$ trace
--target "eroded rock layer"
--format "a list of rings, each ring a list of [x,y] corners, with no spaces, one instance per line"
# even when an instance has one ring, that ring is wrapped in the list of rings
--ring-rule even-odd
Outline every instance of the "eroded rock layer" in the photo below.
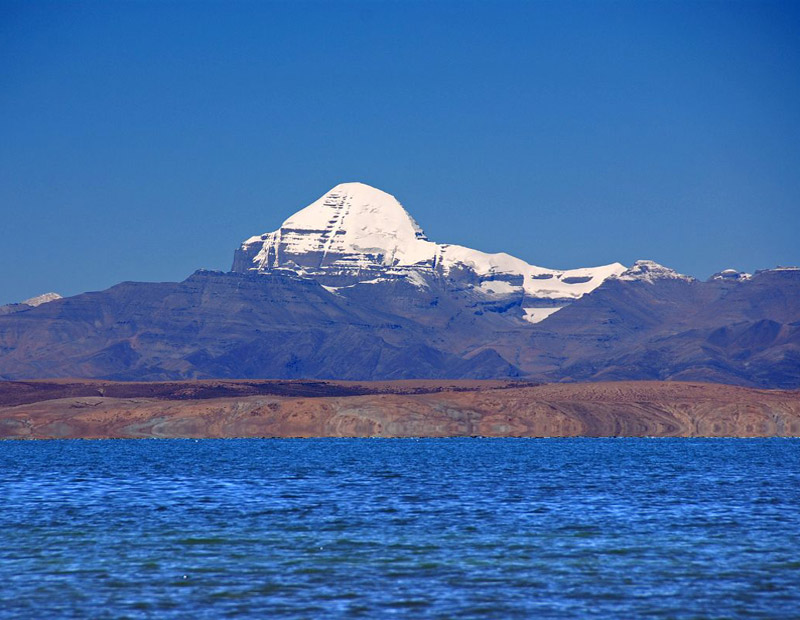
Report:
[[[538,437],[598,436],[715,437],[800,436],[800,393],[796,391],[759,390],[712,384],[669,382],[623,382],[537,385],[499,381],[419,382],[306,382],[298,381],[133,383],[48,381],[0,384],[0,438],[142,438],[307,437],[444,437],[453,436]]]

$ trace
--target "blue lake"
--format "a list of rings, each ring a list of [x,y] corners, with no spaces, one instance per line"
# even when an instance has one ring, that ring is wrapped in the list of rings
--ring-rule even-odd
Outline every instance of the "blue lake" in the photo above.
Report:
[[[800,439],[322,439],[318,440],[211,440],[0,442],[0,617],[41,618],[399,617],[484,618],[690,618],[733,617],[796,618],[800,616]]]

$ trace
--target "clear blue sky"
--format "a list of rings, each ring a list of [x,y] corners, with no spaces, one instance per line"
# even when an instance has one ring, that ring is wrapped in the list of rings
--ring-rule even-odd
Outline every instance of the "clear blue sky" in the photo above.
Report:
[[[361,180],[396,195],[434,240],[511,253],[540,266],[566,268],[650,258],[700,278],[727,267],[751,270],[800,261],[800,3],[654,2],[454,3],[406,2],[44,3],[3,1],[0,14],[0,304],[52,290],[66,294],[105,288],[122,280],[181,280],[197,268],[229,269],[234,248],[247,236],[269,231],[338,182]]]

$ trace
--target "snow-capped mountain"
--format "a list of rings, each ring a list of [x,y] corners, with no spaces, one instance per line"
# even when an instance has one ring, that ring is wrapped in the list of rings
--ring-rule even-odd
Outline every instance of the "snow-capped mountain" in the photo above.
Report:
[[[401,278],[418,287],[425,287],[435,280],[445,280],[452,286],[467,287],[477,294],[492,299],[514,296],[521,297],[521,307],[528,322],[537,322],[596,288],[606,279],[624,273],[625,267],[618,263],[590,268],[558,270],[531,265],[520,259],[504,253],[490,254],[458,245],[437,243],[429,240],[419,225],[394,196],[363,183],[344,183],[338,185],[314,202],[285,220],[277,231],[248,238],[236,252],[232,270],[239,273],[290,270],[301,276],[312,278],[332,289]]]
[[[711,281],[740,282],[752,279],[752,274],[738,271],[734,269],[726,269],[712,275],[709,279]]]
[[[664,266],[651,260],[638,260],[630,267],[619,274],[615,274],[613,277],[625,281],[639,281],[646,282],[651,284],[659,280],[677,280],[689,282],[696,280],[693,277],[681,274],[674,270]]]
[[[467,379],[522,377],[537,381],[599,381],[613,379],[697,380],[793,389],[800,387],[800,268],[786,267],[743,273],[727,269],[702,282],[651,261],[637,261],[628,269],[617,263],[602,267],[563,271],[534,266],[506,254],[490,254],[460,246],[433,242],[393,196],[357,182],[338,186],[285,221],[277,231],[248,239],[236,252],[232,272],[199,270],[182,282],[124,282],[110,288],[53,301],[55,294],[0,307],[0,380],[54,377],[80,377],[143,381],[209,378],[272,378],[378,380],[434,378]]]

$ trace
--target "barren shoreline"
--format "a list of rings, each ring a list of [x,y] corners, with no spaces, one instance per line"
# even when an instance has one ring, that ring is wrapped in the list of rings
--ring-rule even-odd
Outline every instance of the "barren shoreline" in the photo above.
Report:
[[[436,381],[360,382],[318,381],[234,381],[222,380],[144,383],[71,380],[0,382],[0,439],[117,438],[348,437],[452,437],[461,436],[526,437],[608,436],[613,437],[737,437],[800,436],[800,391],[760,390],[715,384],[672,382],[631,382],[536,384],[510,381]]]

